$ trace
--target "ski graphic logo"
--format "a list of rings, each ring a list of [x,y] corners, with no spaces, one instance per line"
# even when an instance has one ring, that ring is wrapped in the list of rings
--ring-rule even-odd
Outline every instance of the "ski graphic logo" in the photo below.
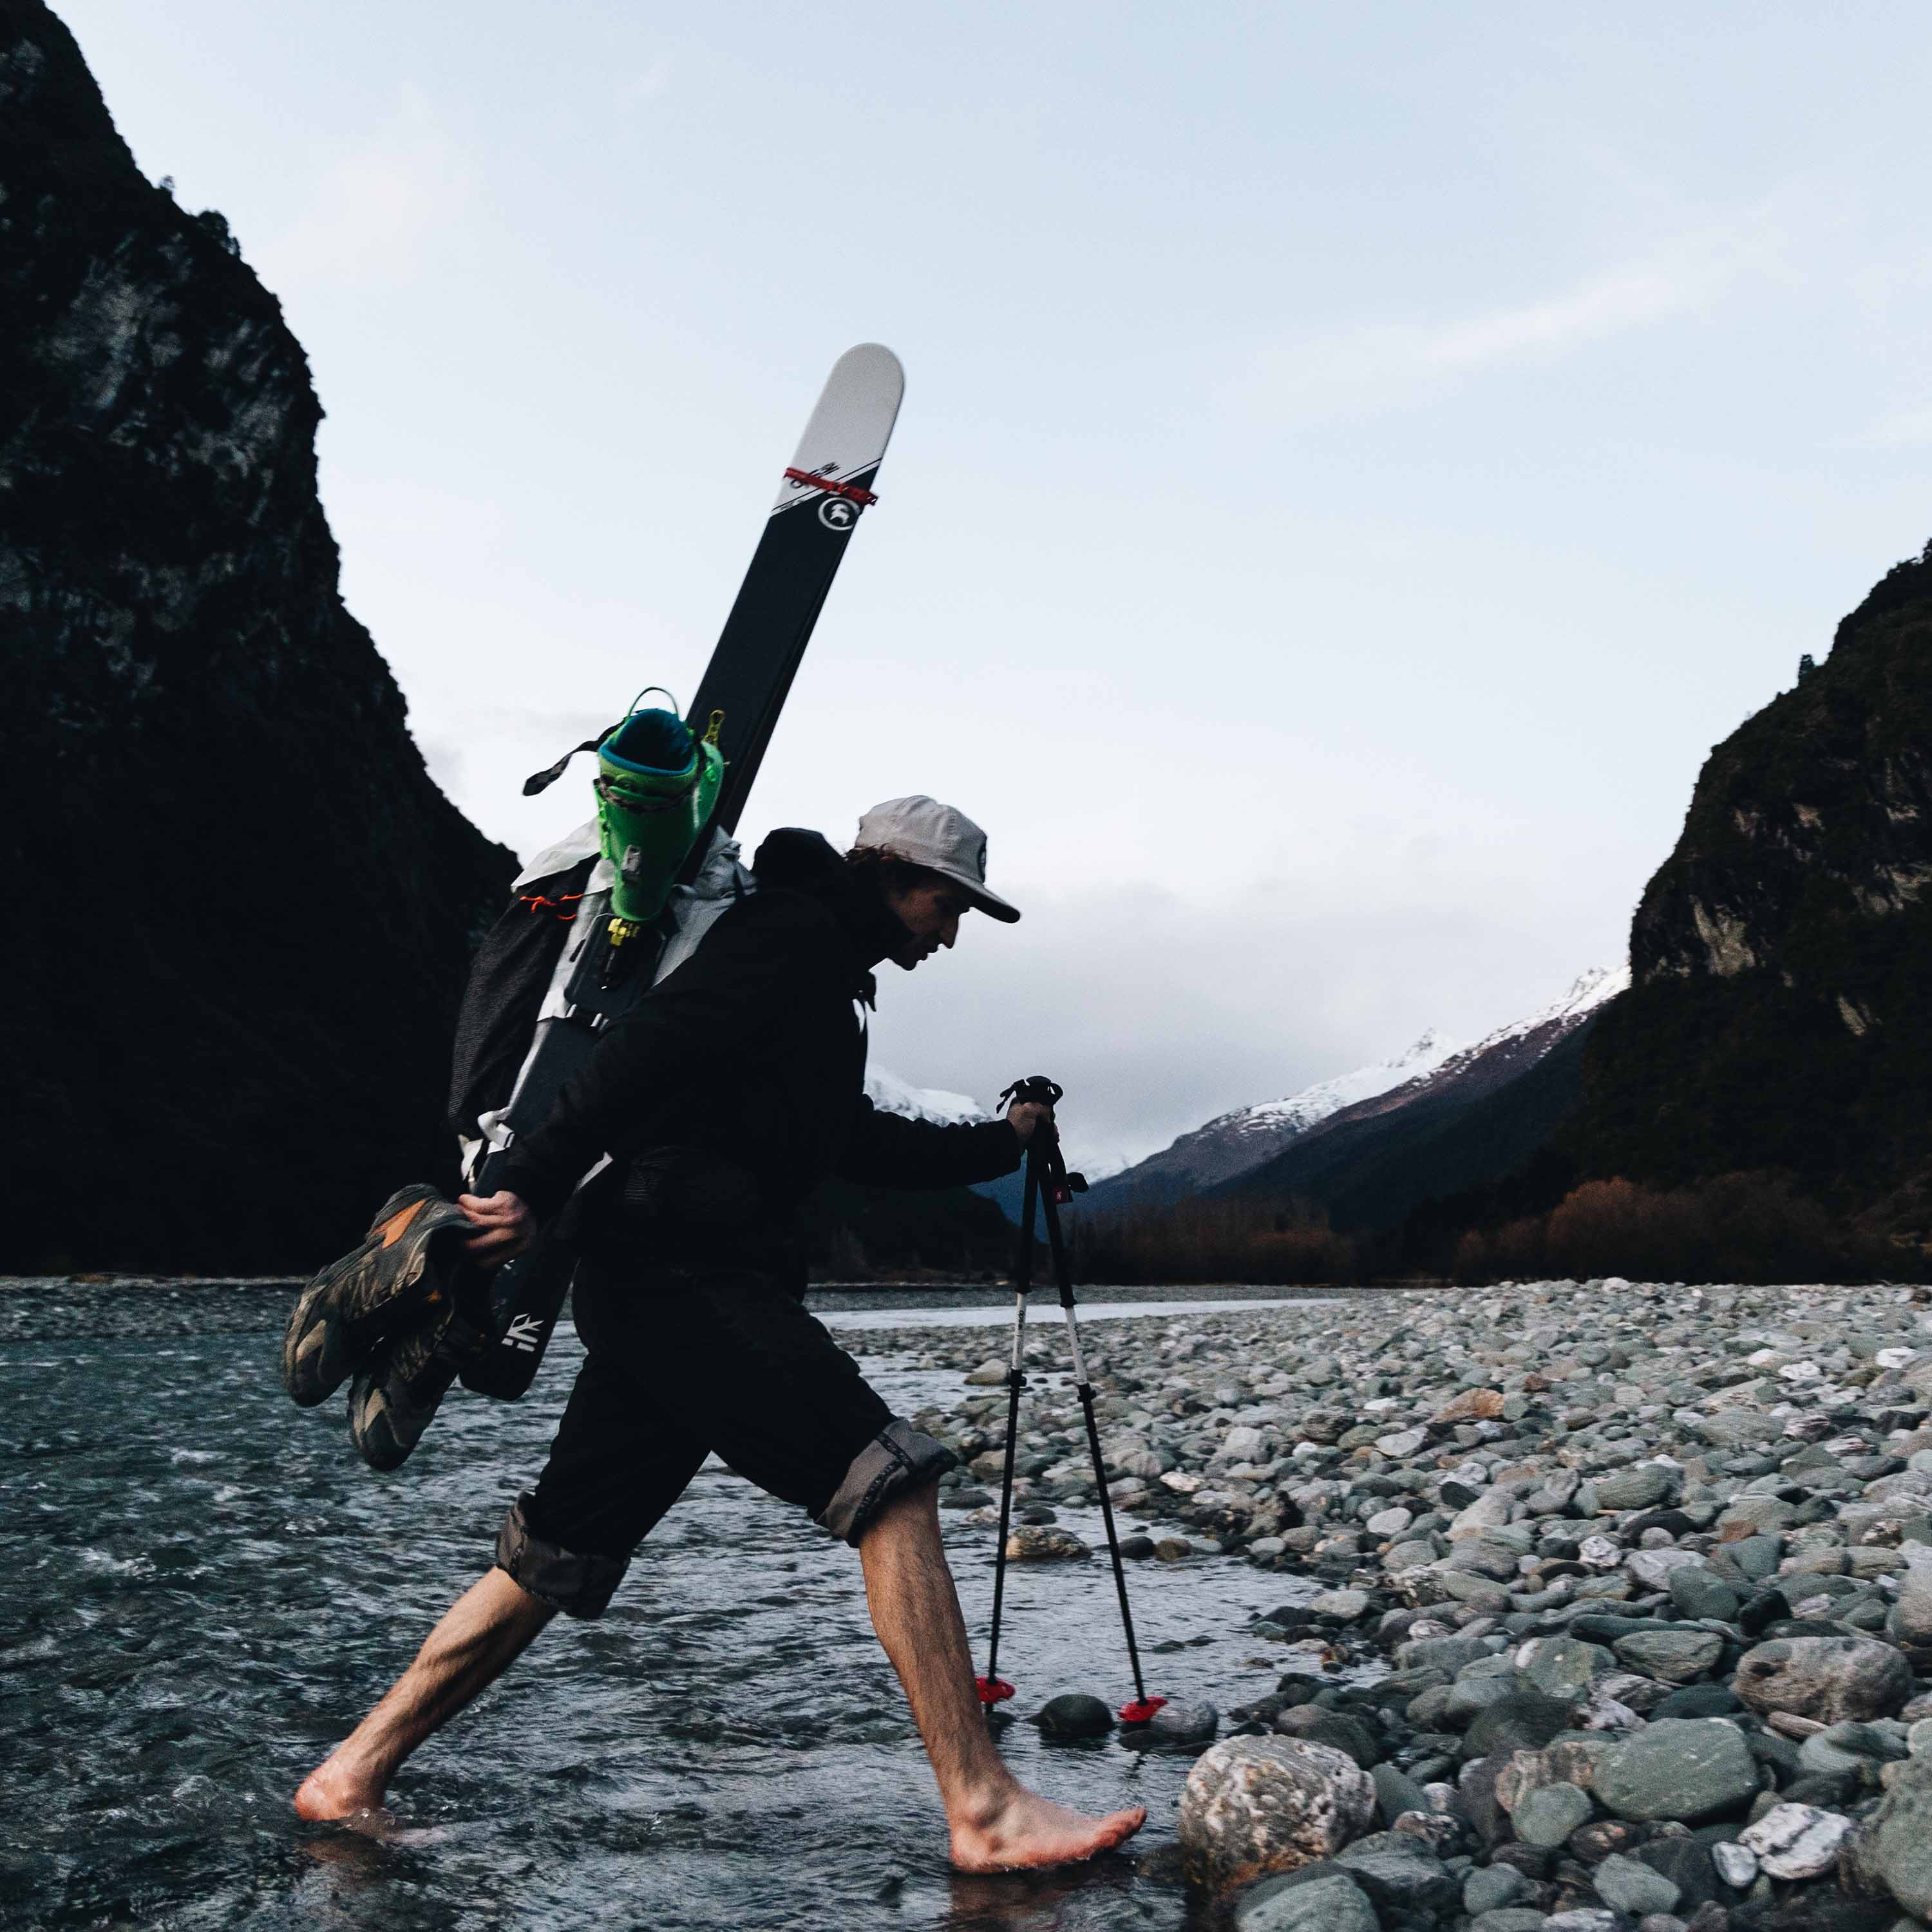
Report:
[[[502,1336],[502,1346],[527,1352],[535,1352],[541,1347],[543,1338],[544,1322],[528,1312],[518,1316]]]
[[[844,497],[827,496],[819,505],[818,512],[819,520],[828,528],[840,532],[849,530],[856,521],[858,512],[856,506]]]

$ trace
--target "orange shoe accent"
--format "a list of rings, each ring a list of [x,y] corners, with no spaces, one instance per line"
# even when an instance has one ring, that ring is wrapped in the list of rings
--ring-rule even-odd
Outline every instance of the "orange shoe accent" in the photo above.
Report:
[[[424,1201],[419,1201],[410,1204],[382,1225],[382,1231],[383,1237],[381,1245],[385,1249],[394,1244],[407,1231],[414,1220],[429,1203]]]

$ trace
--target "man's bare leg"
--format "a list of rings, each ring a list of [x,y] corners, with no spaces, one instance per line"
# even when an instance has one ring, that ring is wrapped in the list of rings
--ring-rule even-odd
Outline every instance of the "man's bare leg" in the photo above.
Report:
[[[432,1631],[410,1667],[358,1727],[302,1785],[293,1801],[298,1815],[313,1820],[339,1820],[380,1810],[388,1781],[412,1750],[503,1672],[554,1616],[553,1606],[523,1589],[503,1571],[493,1568],[458,1600]]]
[[[984,1871],[1046,1866],[1082,1860],[1123,1842],[1145,1822],[1145,1808],[1136,1807],[1098,1820],[1049,1802],[1021,1786],[995,1750],[979,1700],[965,1629],[940,1533],[935,1492],[928,1487],[894,1498],[866,1532],[860,1546],[873,1626],[902,1684],[932,1765],[950,1828],[952,1861],[962,1869]]]

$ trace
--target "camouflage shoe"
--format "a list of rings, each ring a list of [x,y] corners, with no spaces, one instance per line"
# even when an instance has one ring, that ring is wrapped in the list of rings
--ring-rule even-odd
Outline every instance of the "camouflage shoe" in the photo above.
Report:
[[[322,1402],[400,1326],[451,1300],[449,1243],[436,1244],[436,1235],[471,1226],[460,1210],[427,1184],[415,1184],[399,1190],[379,1210],[362,1245],[320,1273],[298,1297],[285,1334],[280,1361],[284,1384],[293,1400],[305,1408]]]
[[[350,1436],[358,1451],[372,1468],[385,1474],[400,1467],[423,1436],[466,1359],[481,1345],[481,1331],[458,1314],[448,1299],[424,1322],[394,1338],[356,1372],[351,1384],[348,1407]]]

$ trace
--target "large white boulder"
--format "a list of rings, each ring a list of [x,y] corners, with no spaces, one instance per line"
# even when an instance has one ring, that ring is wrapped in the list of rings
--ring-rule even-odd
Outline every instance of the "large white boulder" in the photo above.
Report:
[[[1242,1736],[1227,1739],[1202,1755],[1189,1776],[1180,1808],[1178,1834],[1188,1875],[1214,1893],[1332,1856],[1368,1829],[1376,1799],[1370,1777],[1342,1752],[1324,1745],[1284,1736]]]

